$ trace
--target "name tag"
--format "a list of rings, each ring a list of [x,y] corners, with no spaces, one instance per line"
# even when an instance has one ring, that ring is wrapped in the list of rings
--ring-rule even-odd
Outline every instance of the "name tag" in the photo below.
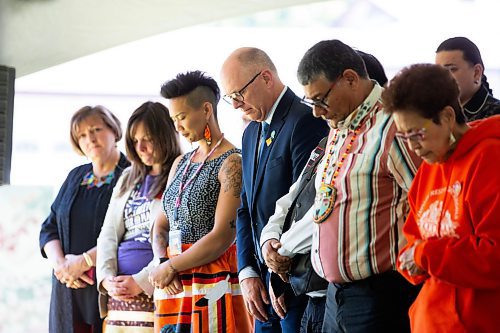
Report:
[[[169,231],[169,253],[171,256],[178,255],[182,253],[182,243],[181,230],[177,230],[173,231]]]

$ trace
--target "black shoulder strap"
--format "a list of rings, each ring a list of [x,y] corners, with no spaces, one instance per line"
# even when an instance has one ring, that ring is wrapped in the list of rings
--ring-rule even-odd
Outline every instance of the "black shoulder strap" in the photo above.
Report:
[[[317,147],[313,150],[308,161],[306,165],[300,182],[298,186],[298,191],[296,196],[290,206],[286,215],[283,227],[283,233],[287,231],[290,228],[293,214],[297,200],[301,194],[304,189],[310,181],[314,181],[318,165],[324,155],[327,141],[328,137],[324,137],[319,143]]]

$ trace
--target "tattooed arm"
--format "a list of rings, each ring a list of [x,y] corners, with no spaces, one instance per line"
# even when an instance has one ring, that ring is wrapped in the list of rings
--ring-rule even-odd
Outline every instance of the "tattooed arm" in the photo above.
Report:
[[[240,194],[242,181],[241,158],[240,154],[231,154],[224,162],[219,172],[218,178],[220,182],[221,186],[215,214],[215,222],[212,231],[195,243],[191,248],[180,255],[170,260],[173,266],[178,271],[180,271],[209,263],[221,256],[234,242],[236,234],[236,218],[237,210],[240,205]]]
[[[169,224],[167,219],[163,211],[159,211],[154,223],[152,233],[152,247],[155,258],[166,257],[166,251],[168,244],[168,240]]]
[[[219,173],[219,180],[221,183],[221,193],[227,193],[233,196],[238,200],[238,208],[239,204],[242,182],[242,173],[241,156],[237,154],[233,154],[228,157],[224,162]]]

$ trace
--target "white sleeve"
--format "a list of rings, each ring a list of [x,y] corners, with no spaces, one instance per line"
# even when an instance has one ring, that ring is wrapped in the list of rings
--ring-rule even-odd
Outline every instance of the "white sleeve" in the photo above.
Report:
[[[302,218],[291,225],[290,229],[282,235],[280,240],[282,247],[277,251],[281,255],[294,257],[294,254],[305,253],[311,251],[313,234],[315,228],[315,224],[313,220],[314,204],[313,204]],[[321,174],[316,172],[314,179],[309,180],[315,182],[316,189],[318,188],[321,182]],[[319,166],[320,170],[324,168],[323,161],[321,161]]]
[[[313,227],[313,214],[314,208],[312,205],[310,208],[302,218],[291,225],[290,229],[281,235],[280,243],[281,241],[282,247],[277,251],[281,255],[293,257],[295,254],[302,253],[306,253],[310,251],[312,245]]]
[[[300,183],[304,170],[298,178],[296,182],[290,187],[289,192],[282,197],[276,202],[275,211],[273,215],[271,216],[261,232],[260,243],[261,248],[265,242],[271,239],[275,239],[279,240],[282,233],[283,227],[284,222],[289,209],[296,195],[297,188]]]
[[[117,250],[119,242],[125,232],[125,226],[123,222],[123,211],[124,203],[127,197],[125,195],[119,196],[121,185],[124,178],[122,174],[114,188],[100,233],[97,240],[96,265],[96,275],[98,292],[106,293],[106,291],[101,284],[104,279],[109,276],[115,276],[117,273]]]
[[[248,278],[260,277],[260,275],[250,266],[248,266],[244,268],[239,272],[238,277],[240,282]]]

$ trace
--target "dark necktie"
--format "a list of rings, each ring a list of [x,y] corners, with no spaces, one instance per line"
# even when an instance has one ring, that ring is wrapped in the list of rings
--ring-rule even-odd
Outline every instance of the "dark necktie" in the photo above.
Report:
[[[266,138],[269,127],[269,124],[263,121],[262,123],[261,121],[261,130],[260,143],[258,155],[258,160],[260,163],[260,158],[261,158],[264,147],[266,143]]]

